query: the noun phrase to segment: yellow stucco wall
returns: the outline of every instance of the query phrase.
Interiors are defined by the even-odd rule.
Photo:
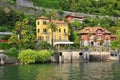
[[[43,37],[43,39],[44,41],[48,41],[49,43],[52,43],[52,33],[51,30],[48,28],[47,24],[46,25],[43,24],[43,21],[46,21],[48,24],[49,20],[48,19],[38,19],[38,20],[36,20],[36,37],[37,37],[37,40],[41,40],[40,37]],[[60,23],[56,23],[57,24],[57,31],[53,33],[53,40],[54,40],[54,42],[57,42],[57,41],[67,41],[70,40],[68,39],[69,34],[68,34],[69,32],[68,32],[68,24],[67,23],[62,23],[60,24]],[[43,29],[46,29],[48,31],[44,32],[44,30]],[[59,32],[59,29],[61,29],[61,32]],[[38,29],[39,29],[39,32],[38,32]],[[64,31],[64,29],[67,31]],[[47,40],[47,38],[49,39]],[[57,38],[55,39],[55,38]],[[49,37],[49,38],[48,37]]]

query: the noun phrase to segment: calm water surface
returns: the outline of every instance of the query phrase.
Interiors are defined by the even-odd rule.
[[[118,62],[90,62],[88,63],[74,63],[70,64],[72,63],[56,64],[41,64],[25,65],[10,65],[0,66],[0,80],[120,80],[120,63]]]

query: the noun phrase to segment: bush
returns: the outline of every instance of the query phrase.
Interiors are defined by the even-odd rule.
[[[10,49],[11,47],[11,45],[6,42],[0,42],[0,49],[7,50],[5,49]]]
[[[24,50],[19,53],[18,58],[20,61],[20,62],[24,64],[35,63],[36,59],[37,56],[35,51],[30,49],[26,49],[28,50]]]
[[[17,49],[15,48],[10,48],[10,49],[5,51],[5,54],[9,56],[11,56],[18,57],[18,53],[19,53]]]
[[[40,50],[42,51],[38,51],[37,56],[37,61],[40,62],[45,62],[49,61],[51,56],[54,52],[52,51],[44,50]]]

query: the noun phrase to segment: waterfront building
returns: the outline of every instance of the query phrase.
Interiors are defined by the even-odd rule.
[[[116,37],[115,36],[111,34],[112,33],[107,30],[101,27],[85,27],[85,28],[79,31],[78,34],[79,35],[81,35],[82,39],[82,40],[81,44],[85,46],[91,45],[92,46],[101,46],[103,44],[111,45],[110,44],[111,41],[116,39]]]
[[[48,43],[52,44],[52,40],[53,42],[53,46],[59,45],[60,43],[60,45],[69,44],[73,44],[73,42],[70,42],[68,38],[69,37],[68,24],[66,22],[57,20],[50,20],[46,17],[43,16],[39,17],[36,21],[36,36],[38,41],[41,40],[47,41]],[[51,22],[55,24],[56,24],[56,29],[58,30],[53,31],[53,35],[52,32],[51,27],[50,29],[48,24]]]

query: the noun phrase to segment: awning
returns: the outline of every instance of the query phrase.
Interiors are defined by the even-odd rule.
[[[10,32],[0,32],[0,35],[12,35],[14,33]]]
[[[73,44],[75,42],[53,42],[53,44],[54,46],[58,44]]]

